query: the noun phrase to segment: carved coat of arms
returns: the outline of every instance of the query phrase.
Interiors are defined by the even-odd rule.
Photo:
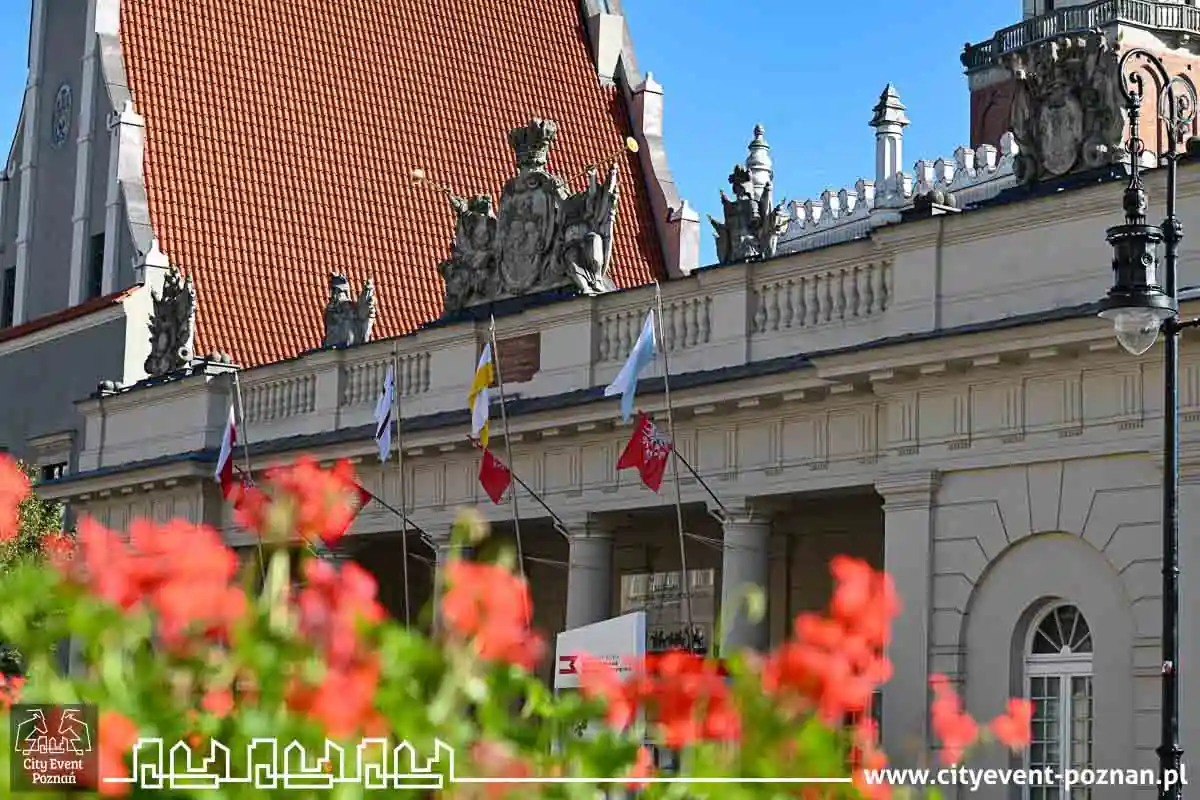
[[[1124,158],[1123,134],[1124,124],[1115,49],[1102,31],[1091,31],[1037,44],[1024,51],[1007,56],[1004,62],[1016,80],[1009,123],[1020,150],[1014,165],[1018,179],[1025,183],[1062,176],[1078,168],[1095,168]]]
[[[509,133],[509,142],[515,153],[518,171],[502,188],[498,212],[494,211],[491,197],[481,195],[468,198],[449,196],[457,218],[451,257],[437,267],[445,282],[445,307],[448,312],[496,300],[570,286],[584,294],[598,294],[615,288],[608,275],[618,195],[616,166],[612,167],[605,181],[599,180],[596,169],[589,169],[586,188],[573,194],[564,181],[547,170],[549,151],[557,135],[557,124],[550,120],[537,119]]]
[[[196,294],[191,276],[184,277],[176,266],[172,265],[166,272],[161,293],[152,292],[153,315],[149,323],[150,343],[150,353],[144,364],[144,371],[151,377],[164,377],[189,366],[192,362],[196,303]]]

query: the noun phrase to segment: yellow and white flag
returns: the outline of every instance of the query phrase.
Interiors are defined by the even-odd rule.
[[[480,356],[471,387],[468,402],[472,415],[472,436],[476,438],[482,447],[487,448],[489,436],[489,388],[494,378],[494,372],[491,343],[487,343]]]

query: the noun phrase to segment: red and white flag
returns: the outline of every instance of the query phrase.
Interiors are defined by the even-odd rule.
[[[237,441],[237,431],[233,406],[231,403],[225,430],[223,436],[215,476],[216,481],[220,484],[224,496],[228,498],[235,485],[233,464],[234,460],[233,452]]]
[[[617,470],[637,469],[643,484],[653,491],[658,492],[661,486],[672,447],[670,440],[659,432],[652,420],[643,412],[639,414],[632,436],[616,465]]]
[[[512,482],[512,474],[509,468],[499,459],[494,456],[489,449],[483,447],[479,473],[479,482],[493,503],[499,505]]]
[[[334,530],[326,532],[325,544],[328,546],[339,540],[347,533],[360,512],[374,499],[374,495],[356,481],[346,479],[346,489],[349,494],[350,504],[350,514],[346,520],[344,526],[339,530]]]

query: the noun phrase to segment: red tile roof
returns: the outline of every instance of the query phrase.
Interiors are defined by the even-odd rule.
[[[195,279],[198,294],[197,351],[222,350],[246,366],[270,362],[319,345],[330,271],[346,271],[356,288],[368,275],[377,279],[377,338],[401,334],[441,315],[443,290],[435,265],[448,256],[454,218],[446,199],[408,181],[413,167],[462,194],[498,191],[516,167],[506,133],[537,115],[560,123],[549,167],[580,189],[585,166],[618,150],[631,125],[619,90],[599,86],[575,0],[122,0],[121,36],[135,107],[146,118],[146,178],[151,215],[164,251]],[[645,284],[665,273],[642,171],[635,155],[624,156],[613,272],[618,286]]]

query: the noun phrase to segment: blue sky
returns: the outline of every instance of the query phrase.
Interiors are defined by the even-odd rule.
[[[671,166],[684,197],[703,214],[719,212],[718,194],[733,164],[743,159],[756,122],[764,124],[775,161],[777,197],[800,200],[819,195],[825,188],[840,189],[874,173],[873,133],[866,124],[883,85],[894,82],[913,122],[906,132],[904,157],[907,169],[919,158],[947,157],[968,138],[968,92],[958,59],[965,41],[978,42],[1021,19],[1021,0],[856,0],[852,2],[740,2],[736,0],[624,0],[641,67],[664,85],[666,138]],[[18,115],[25,76],[30,0],[0,0],[0,130],[5,152]],[[715,260],[709,225],[703,222],[704,263]]]

